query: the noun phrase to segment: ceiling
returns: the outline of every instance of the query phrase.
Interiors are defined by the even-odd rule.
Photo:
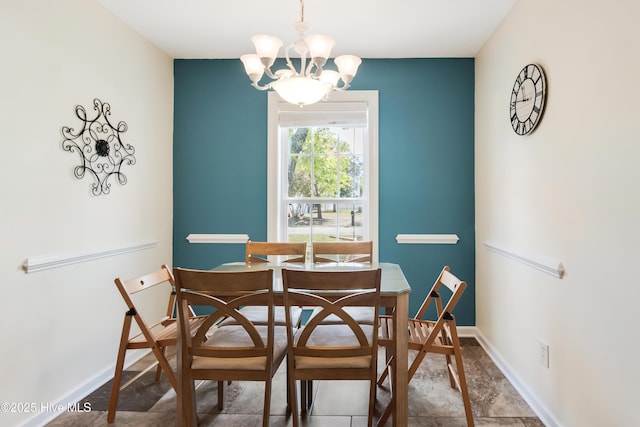
[[[337,40],[331,55],[351,54],[365,58],[474,57],[517,0],[307,0],[304,4],[304,17],[309,29],[308,34],[326,34]],[[255,53],[249,37],[256,34],[269,34],[280,38],[286,46],[295,40],[297,35],[293,27],[294,22],[300,20],[300,0],[97,0],[106,8],[130,27],[174,58],[236,58],[245,53]]]

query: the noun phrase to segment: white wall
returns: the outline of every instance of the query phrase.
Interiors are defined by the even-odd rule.
[[[632,0],[601,1],[597,0],[520,0],[476,58],[476,125],[477,327],[492,349],[541,407],[548,425],[577,426],[640,426],[637,385],[640,369],[637,362],[637,328],[640,293],[637,268],[640,252],[640,143],[640,90],[638,83],[640,40],[640,3]],[[512,131],[508,117],[510,92],[519,69],[534,61],[545,69],[549,89],[546,110],[539,126],[531,136],[519,137]],[[535,256],[562,261],[567,272],[562,280],[487,250],[483,244],[488,240]],[[550,369],[543,368],[537,360],[539,339],[550,344]]]
[[[78,0],[17,0],[0,2],[0,41],[2,60],[0,71],[0,201],[0,286],[3,303],[0,312],[0,402],[35,402],[39,407],[37,413],[0,413],[0,425],[18,425],[30,419],[32,424],[42,422],[53,414],[39,413],[41,403],[63,402],[86,384],[111,377],[125,307],[112,281],[117,276],[132,277],[171,262],[172,200],[173,59],[136,35],[94,1]],[[61,126],[81,126],[73,108],[82,104],[91,116],[94,97],[110,104],[113,122],[124,121],[130,126],[123,139],[135,147],[136,165],[121,168],[129,182],[124,186],[113,181],[110,195],[92,196],[90,190],[91,178],[73,178],[73,167],[79,164],[79,155],[61,150]],[[140,251],[44,271],[27,274],[20,267],[27,257],[81,252],[126,246],[156,240],[154,247]],[[145,304],[165,308],[157,295]]]

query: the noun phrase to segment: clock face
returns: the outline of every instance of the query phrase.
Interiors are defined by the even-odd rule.
[[[525,135],[531,133],[540,121],[545,103],[546,89],[545,77],[541,67],[535,64],[529,64],[522,69],[516,78],[511,94],[510,105],[510,119],[513,130],[520,135]]]

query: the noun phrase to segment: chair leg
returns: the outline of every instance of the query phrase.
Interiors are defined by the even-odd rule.
[[[391,400],[383,413],[378,420],[377,427],[382,427],[386,424],[390,417],[392,412],[392,409],[394,405],[394,399],[393,394]]]
[[[382,386],[383,383],[385,379],[389,374],[389,372],[393,358],[389,358],[377,382],[378,386]]]
[[[375,378],[370,381],[370,389],[369,404],[368,423],[368,427],[373,427],[373,421],[374,413],[376,398],[376,391],[377,387]]]
[[[391,395],[391,399],[389,403],[381,415],[378,420],[377,426],[382,427],[386,424],[391,415],[393,407],[395,406],[395,393],[393,387],[393,374],[391,367],[392,358],[389,358],[387,365],[380,380],[378,380],[379,386],[387,375],[389,376],[389,386]]]
[[[265,383],[265,394],[264,398],[263,417],[263,427],[269,427],[270,415],[271,390],[271,380],[267,380]]]
[[[474,422],[465,374],[463,364],[461,349],[456,328],[454,323],[451,331],[453,348],[457,371],[458,383],[458,387],[462,395],[466,418],[468,427],[474,427]]]
[[[292,374],[289,378],[289,394],[290,392],[289,400],[291,403],[291,418],[293,418],[293,427],[298,427],[299,423],[298,416],[299,418],[298,407],[298,393],[296,389],[296,381]]]
[[[308,386],[307,381],[300,381],[300,395],[301,393],[300,400],[300,411],[302,415],[306,415],[309,408],[308,403],[308,395],[307,397],[308,390]]]
[[[132,319],[130,315],[125,315],[125,316],[118,353],[115,369],[108,411],[107,420],[108,423],[112,423],[115,417],[121,382],[123,367],[128,344],[128,338]]]
[[[178,387],[176,391],[177,413],[177,425],[180,427],[193,427],[197,426],[196,400],[195,397],[195,384],[193,378],[187,373],[186,375],[180,374],[179,375]]]
[[[159,365],[164,372],[175,391],[177,388],[177,381],[176,376],[172,368],[166,358],[163,351],[164,349],[159,347],[155,344],[150,348],[155,355]]]
[[[218,408],[220,411],[223,410],[224,398],[224,381],[218,381],[218,388],[217,392],[218,398]]]
[[[311,408],[313,405],[313,381],[311,380],[310,379],[307,383],[307,403],[308,409],[312,409]]]
[[[158,365],[156,369],[155,382],[159,382],[161,377],[162,370],[162,366],[158,363]],[[160,350],[163,355],[166,359],[166,347],[160,347]]]

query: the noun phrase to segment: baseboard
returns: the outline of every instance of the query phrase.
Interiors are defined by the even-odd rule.
[[[464,329],[468,329],[467,333],[473,333],[473,335],[498,368],[523,398],[546,427],[560,427],[560,423],[556,420],[538,398],[515,373],[481,332],[475,327],[467,327]],[[472,336],[470,335],[463,335],[460,332],[460,336]],[[459,332],[462,328],[458,327]]]
[[[48,405],[53,408],[67,408],[74,407],[75,403],[80,401],[87,396],[112,379],[115,367],[115,363],[105,369],[85,383],[62,398]],[[63,413],[53,411],[51,412],[42,412],[24,422],[21,427],[39,427],[47,424]],[[149,354],[150,350],[137,350],[129,352],[125,360],[125,369],[132,365],[144,357]]]

